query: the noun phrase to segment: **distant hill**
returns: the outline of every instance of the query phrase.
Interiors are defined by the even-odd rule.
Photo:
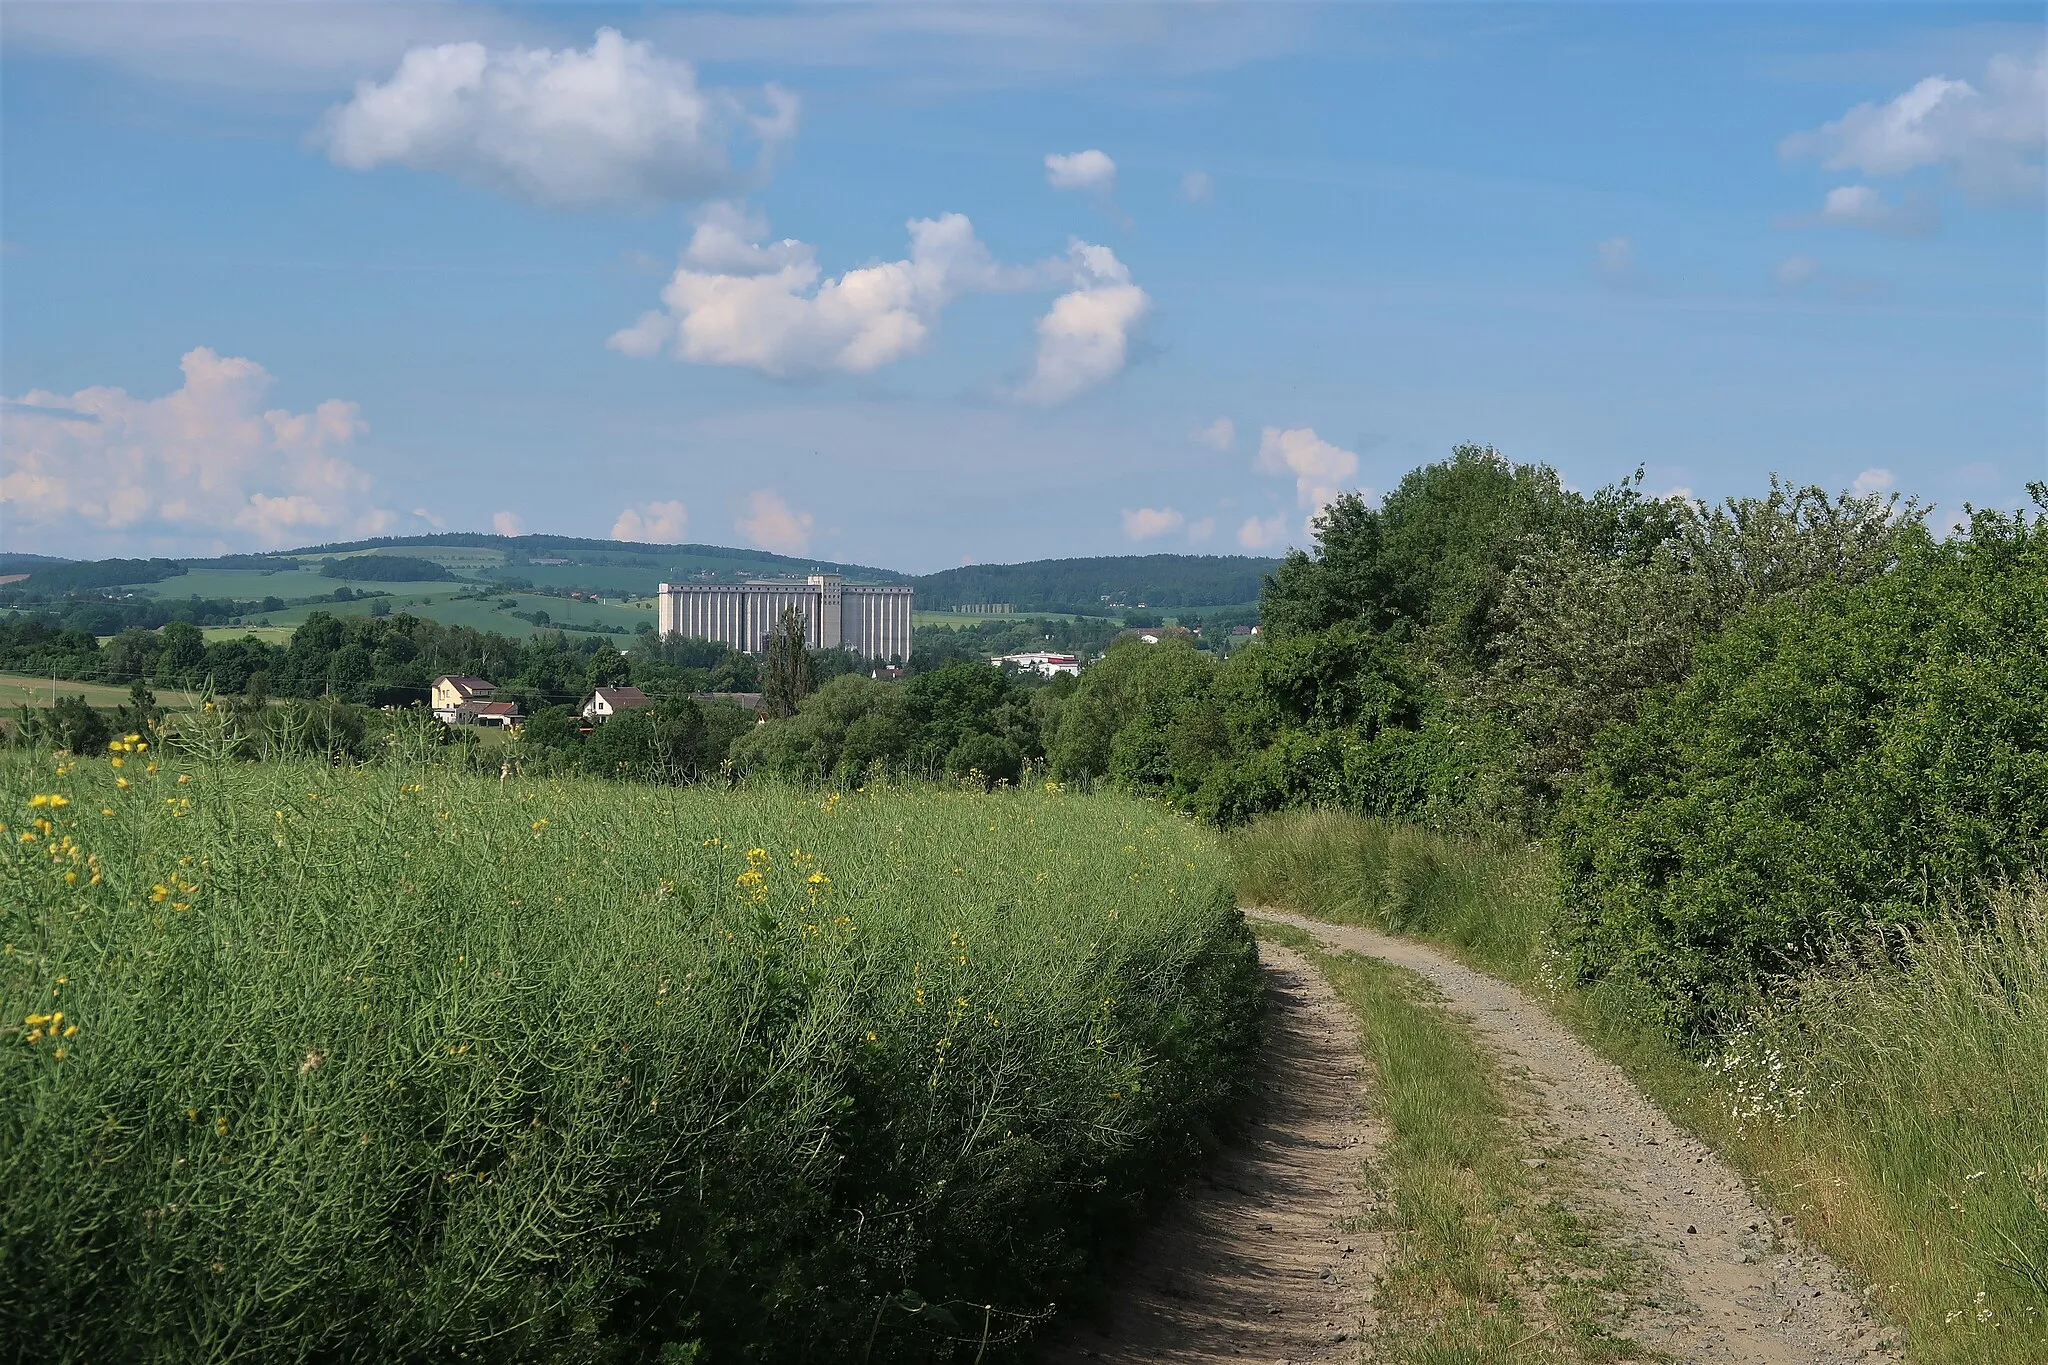
[[[542,586],[563,586],[619,593],[650,593],[658,581],[688,580],[734,581],[751,577],[836,573],[855,580],[899,582],[908,577],[898,570],[781,555],[765,551],[698,544],[651,544],[540,534],[511,537],[492,534],[458,532],[324,544],[281,552],[281,556],[311,561],[354,554],[403,554],[436,561],[466,577],[522,577]],[[206,561],[185,561],[191,568],[216,567]],[[224,560],[217,567],[239,567]]]
[[[1169,609],[1234,605],[1258,601],[1264,576],[1277,568],[1280,560],[1239,556],[1157,554],[1046,560],[1007,565],[969,565],[912,579],[920,609],[931,610],[985,603],[1009,603],[1018,611],[1104,612],[1111,608],[1143,606]]]
[[[1045,560],[1009,565],[973,565],[914,578],[895,570],[702,544],[646,544],[564,536],[449,533],[337,543],[269,553],[185,559],[70,561],[23,555],[0,558],[26,579],[0,586],[0,609],[108,603],[152,624],[171,604],[203,621],[296,624],[312,611],[408,610],[448,623],[519,632],[542,611],[553,628],[630,632],[651,618],[647,601],[659,582],[732,582],[761,577],[833,572],[855,581],[909,582],[923,611],[1001,602],[1017,610],[1112,616],[1138,610],[1173,612],[1255,604],[1278,559],[1166,554]]]

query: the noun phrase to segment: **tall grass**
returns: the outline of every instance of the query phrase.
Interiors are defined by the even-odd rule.
[[[400,762],[375,769],[159,758],[155,749],[75,762],[15,754],[0,766],[0,1358],[27,1360],[896,1360],[997,1358],[1082,1279],[1090,1253],[1199,1147],[1206,1119],[1229,1101],[1258,1026],[1256,962],[1214,841],[1152,807],[1111,797],[876,790],[844,794],[491,780]]]
[[[1232,837],[1241,898],[1348,923],[1366,923],[1446,944],[1471,961],[1539,991],[1594,1046],[1619,1062],[1672,1114],[1735,1161],[1864,1283],[1908,1334],[1911,1356],[1925,1365],[2019,1365],[2048,1359],[2048,889],[2004,892],[1988,923],[1939,923],[1859,951],[1801,979],[1731,1035],[1691,1050],[1655,1029],[1653,1013],[1608,989],[1578,990],[1559,969],[1549,930],[1557,909],[1554,874],[1544,849],[1502,841],[1460,840],[1340,812],[1307,810],[1267,818]]]

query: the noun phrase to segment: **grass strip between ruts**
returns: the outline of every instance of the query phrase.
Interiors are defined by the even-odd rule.
[[[1661,1359],[1618,1331],[1630,1297],[1650,1288],[1642,1267],[1576,1196],[1583,1183],[1570,1151],[1544,1135],[1512,1079],[1490,1060],[1464,1021],[1446,1008],[1426,981],[1411,972],[1350,953],[1333,955],[1294,926],[1260,922],[1255,932],[1307,954],[1359,1020],[1363,1045],[1378,1078],[1377,1102],[1389,1134],[1368,1172],[1389,1257],[1375,1289],[1369,1358],[1401,1365],[1519,1365]]]

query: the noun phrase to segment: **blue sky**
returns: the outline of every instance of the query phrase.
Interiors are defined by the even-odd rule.
[[[2044,346],[2043,31],[2038,7],[1056,5],[688,8],[13,4],[0,13],[0,281],[4,546],[75,555],[212,553],[426,529],[514,529],[756,546],[906,569],[1103,552],[1278,550],[1337,488],[1380,491],[1460,441],[1488,442],[1589,489],[1646,465],[1650,487],[1712,498],[1758,489],[1771,471],[1833,487],[1893,488],[1942,505],[2013,503],[2048,470],[2048,346]]]

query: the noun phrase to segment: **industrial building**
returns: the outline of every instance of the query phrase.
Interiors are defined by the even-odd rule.
[[[759,654],[786,607],[795,606],[804,615],[808,645],[818,649],[846,648],[867,659],[908,661],[912,646],[912,588],[907,585],[847,584],[840,575],[813,575],[805,580],[761,580],[738,584],[660,584],[657,599],[657,630],[662,634],[707,639],[750,654]]]

